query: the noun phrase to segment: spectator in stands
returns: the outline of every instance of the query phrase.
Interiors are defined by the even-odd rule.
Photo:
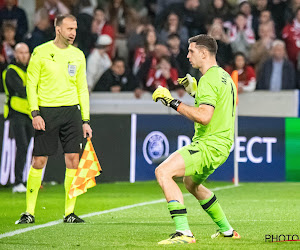
[[[175,59],[180,70],[178,70],[178,73],[179,77],[183,77],[188,73],[189,73],[190,68],[190,64],[187,58],[187,49],[183,49],[180,45],[181,42],[178,34],[170,34],[168,37],[167,43],[171,56],[171,57]]]
[[[161,57],[157,64],[156,68],[151,68],[148,73],[146,81],[144,84],[144,89],[145,89],[152,92],[159,86],[165,87],[169,89],[170,90],[172,90],[176,89],[177,85],[178,73],[177,69],[171,66],[170,58],[168,57],[164,56],[162,57]]]
[[[0,41],[0,92],[4,92],[2,81],[2,73],[8,65],[14,58],[14,54],[13,50],[16,43],[15,38],[15,27],[14,25],[9,23],[5,23],[3,26],[1,30]]]
[[[269,10],[262,10],[259,15],[258,20],[257,26],[254,26],[253,29],[254,30],[256,39],[259,39],[259,25],[268,23],[272,23],[274,31],[274,33],[277,37],[277,34],[275,34],[275,24],[272,18],[271,11]]]
[[[89,92],[93,91],[94,87],[104,72],[111,67],[111,60],[108,54],[107,53],[108,47],[111,45],[112,41],[111,37],[105,34],[98,37],[95,48],[89,56],[87,60],[87,81]]]
[[[70,2],[70,10],[71,14],[78,18],[78,15],[81,13],[85,13],[92,17],[93,15],[94,10],[97,6],[98,5],[98,1],[92,0],[73,0],[71,1]]]
[[[144,0],[144,4],[147,10],[147,17],[148,17],[151,24],[154,24],[155,20],[155,17],[158,13],[159,4],[158,3],[159,1],[163,3],[167,2],[169,1],[163,0],[158,0],[160,1],[154,0]],[[184,0],[180,0],[178,1],[182,1]]]
[[[285,24],[287,24],[292,23],[295,16],[295,14],[298,8],[300,8],[300,0],[291,0],[288,5],[286,9],[285,8],[284,16]]]
[[[276,34],[279,39],[281,39],[282,30],[286,23],[285,18],[285,14],[288,5],[286,0],[269,0],[270,4],[270,8],[272,15],[272,17],[275,23],[275,28]]]
[[[225,32],[223,27],[221,23],[217,22],[216,22],[212,25],[211,25],[208,31],[208,35],[212,36],[216,41],[218,46],[216,57],[218,65],[223,68],[230,63],[233,57],[232,51],[231,47],[229,43],[229,38]]]
[[[249,57],[249,61],[253,64],[254,64],[255,69],[257,77],[258,75],[262,65],[269,57],[271,53],[271,47],[273,42],[275,38],[275,33],[274,24],[271,22],[267,23],[263,23],[259,25],[259,39],[255,42],[251,48]]]
[[[45,0],[44,2],[44,6],[47,10],[48,12],[49,18],[52,24],[54,24],[54,21],[57,15],[62,14],[62,15],[71,13],[70,12],[70,11],[65,5],[62,1],[58,0]]]
[[[127,64],[129,54],[128,50],[127,43],[128,36],[130,32],[134,31],[138,23],[138,16],[135,10],[126,4],[125,0],[111,0],[108,5],[108,12],[109,20],[113,26],[116,33],[115,41],[116,49],[116,55],[123,58]]]
[[[167,15],[171,12],[175,12],[176,13],[181,17],[182,23],[184,26],[188,28],[189,36],[190,37],[197,35],[201,33],[206,33],[205,24],[206,17],[206,13],[200,8],[200,5],[199,0],[185,0],[184,3],[176,3],[172,4],[159,15],[157,15],[156,21],[156,25],[154,25],[158,28],[162,26],[160,25],[163,24],[166,19]]]
[[[115,56],[115,43],[114,41],[116,37],[116,30],[109,20],[108,22],[108,20],[107,15],[102,7],[97,7],[94,12],[94,16],[92,24],[92,33],[95,34],[96,34],[96,38],[101,35],[105,34],[111,37],[112,41],[113,41],[108,50],[108,55],[109,55],[111,59]]]
[[[235,19],[235,24],[233,25],[229,31],[229,36],[233,53],[240,52],[244,53],[248,59],[248,57],[249,51],[251,47],[251,46],[255,41],[255,36],[253,30],[248,27],[247,26],[247,17],[242,13],[238,13]]]
[[[228,66],[226,67],[226,71],[231,75],[234,70],[238,70],[238,91],[239,93],[248,92],[252,92],[255,90],[256,86],[256,77],[255,72],[252,66],[250,66],[247,62],[247,60],[244,54],[240,52],[239,52],[234,55],[234,61],[232,66]]]
[[[274,21],[273,21],[271,12],[268,10],[264,10],[260,12],[259,20],[259,24],[263,24],[267,23],[272,22],[274,27],[275,27]]]
[[[90,0],[82,0],[78,3],[76,12],[79,12],[76,16],[78,22],[78,26],[76,40],[78,47],[82,50],[86,57],[88,56],[97,38],[97,35],[91,33],[93,17],[94,13],[94,8]]]
[[[167,9],[168,9],[171,4],[179,4],[177,3],[181,4],[184,3],[184,0],[157,0],[156,3],[157,1],[156,6],[157,4],[156,9],[156,15],[160,15],[162,13]]]
[[[285,26],[282,32],[282,35],[284,42],[285,40],[287,52],[289,60],[290,60],[295,64],[293,65],[297,65],[297,59],[298,55],[300,52],[300,7],[296,10],[295,15],[295,17],[292,23]]]
[[[270,6],[269,8],[268,0],[258,0],[254,1],[253,11],[252,12],[253,16],[259,17],[262,11],[267,10],[269,10]]]
[[[141,66],[137,74],[137,77],[141,86],[146,86],[146,84],[150,70],[156,70],[158,66],[157,67],[158,63],[162,57],[166,57],[170,58],[171,68],[176,68],[177,72],[180,72],[180,69],[174,57],[171,57],[171,53],[170,52],[166,46],[162,44],[156,44],[155,47],[154,51],[151,55],[147,57],[145,61]],[[180,76],[184,73],[179,73]]]
[[[211,23],[207,23],[206,28],[207,26],[207,30],[209,30],[212,25],[216,24],[220,24],[223,28],[225,33],[228,37],[229,39],[228,33],[229,35],[229,31],[232,27],[232,21],[228,21],[224,22],[224,20],[222,18],[216,17],[214,18],[213,18]]]
[[[211,24],[215,18],[220,18],[224,21],[230,21],[232,18],[232,13],[230,4],[225,0],[212,0],[210,4],[210,7],[208,8],[207,23]]]
[[[1,10],[4,6],[5,8],[5,4],[4,1],[6,0],[0,0],[0,8]]]
[[[297,88],[295,76],[295,72],[294,65],[287,59],[286,52],[286,47],[284,42],[280,40],[276,40],[272,43],[271,58],[266,61],[263,65],[260,73],[257,79],[257,89],[261,89],[275,91],[279,91],[283,89],[295,89]]]
[[[135,50],[137,47],[141,47],[144,45],[145,39],[145,35],[148,31],[152,30],[152,31],[156,32],[154,27],[150,22],[148,18],[149,17],[141,17],[135,30],[134,30],[129,34],[128,41],[128,47],[129,51],[134,52],[132,53],[133,55]]]
[[[33,31],[25,36],[25,42],[28,46],[31,54],[35,47],[48,41],[54,38],[54,31],[50,23],[47,10],[44,8],[40,8],[35,14],[35,26]]]
[[[133,70],[133,74],[136,75],[139,70],[141,66],[145,61],[147,57],[151,57],[154,52],[155,47],[157,40],[156,34],[154,29],[150,28],[150,29],[145,31],[144,35],[144,39],[143,46],[137,47],[134,54]]]
[[[14,58],[14,48],[16,44],[16,40],[15,37],[16,33],[16,29],[14,25],[10,23],[5,23],[3,26],[2,31],[3,29],[3,40],[0,48],[1,50],[2,62],[4,57],[4,62],[3,62],[5,65],[6,66],[11,63]]]
[[[129,53],[129,66],[132,67],[134,63],[135,59],[135,54],[137,49],[142,48],[145,46],[146,40],[146,34],[150,31],[156,32],[155,31],[155,29],[147,17],[142,17],[139,22],[139,23],[134,31],[133,31],[129,33],[127,42]],[[156,35],[155,33],[155,37],[156,39]]]
[[[256,39],[260,38],[259,37],[259,31],[258,31],[260,22],[261,23],[265,23],[268,20],[272,20],[272,17],[269,5],[268,4],[268,0],[256,0],[252,9],[252,13],[254,18],[254,20],[258,20],[258,22],[253,23],[253,29],[255,33]]]
[[[8,22],[13,24],[15,26],[16,30],[16,39],[17,41],[21,41],[28,30],[28,26],[27,17],[24,10],[16,6],[16,0],[5,0],[5,6],[4,8],[0,10],[0,27],[3,27],[4,24]]]
[[[118,58],[114,58],[116,59],[113,59],[111,68],[104,72],[104,73],[99,80],[94,89],[94,91],[109,91],[115,93],[117,93],[123,91],[134,91],[136,98],[140,98],[142,91],[138,84],[137,80],[136,79],[132,73],[127,69],[126,68],[124,59]]]
[[[254,30],[254,28],[252,27],[258,26],[258,17],[252,15],[252,7],[249,1],[245,0],[243,2],[242,0],[238,7],[238,11],[246,16],[247,22],[247,29],[251,29]]]
[[[188,28],[181,24],[181,22],[180,17],[174,12],[170,12],[168,16],[167,17],[166,22],[164,22],[164,24],[163,28],[159,31],[158,36],[158,41],[161,43],[166,44],[167,42],[168,36],[175,33],[179,35],[181,43],[182,48],[187,48],[188,40],[189,37],[188,32]]]

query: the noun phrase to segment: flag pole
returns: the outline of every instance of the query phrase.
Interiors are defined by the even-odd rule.
[[[234,146],[234,185],[237,186],[239,185],[239,167],[237,157],[238,159],[237,154],[238,154],[237,147],[238,131],[238,106],[236,106],[236,110],[235,123],[235,129]]]
[[[238,130],[238,71],[236,70],[234,70],[231,75],[232,78],[234,83],[235,83],[237,91],[236,104],[235,122],[234,137],[234,185],[237,186],[239,185],[239,173],[238,154],[237,148]]]

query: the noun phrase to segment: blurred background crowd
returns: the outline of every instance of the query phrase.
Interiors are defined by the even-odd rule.
[[[153,91],[160,85],[176,91],[180,97],[185,92],[177,84],[177,78],[189,73],[199,78],[199,72],[191,68],[187,58],[188,38],[200,34],[208,34],[214,37],[218,44],[217,63],[231,74],[234,70],[238,70],[239,93],[254,91],[258,89],[277,91],[284,89],[300,89],[300,0],[190,0],[45,0],[35,1],[36,10],[34,16],[28,15],[16,0],[0,0],[0,24],[1,28],[0,59],[0,69],[1,73],[14,59],[14,46],[19,42],[24,41],[29,47],[31,52],[37,46],[54,38],[54,20],[57,15],[69,13],[77,17],[78,24],[77,37],[74,45],[83,51],[87,60],[87,78],[89,91],[108,91],[112,92],[129,91],[134,91],[136,97],[140,98],[144,91]],[[28,29],[30,20],[34,23],[33,29]]]

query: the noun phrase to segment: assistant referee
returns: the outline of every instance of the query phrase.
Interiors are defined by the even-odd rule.
[[[46,165],[49,156],[56,153],[59,140],[64,151],[66,167],[65,182],[65,213],[64,222],[69,223],[80,223],[84,221],[74,214],[74,210],[76,198],[69,199],[68,193],[79,163],[79,156],[80,146],[82,142],[82,135],[92,137],[92,130],[89,124],[90,115],[89,112],[89,96],[86,78],[86,63],[84,55],[82,51],[72,46],[76,36],[77,22],[75,17],[71,15],[59,15],[55,20],[55,26],[56,36],[54,40],[43,44],[34,49],[27,71],[27,92],[28,100],[31,112],[33,118],[32,123],[35,130],[34,141],[33,159],[28,178],[26,198],[26,211],[16,223],[17,224],[35,223],[35,219],[34,215],[37,197],[41,182],[43,169]]]

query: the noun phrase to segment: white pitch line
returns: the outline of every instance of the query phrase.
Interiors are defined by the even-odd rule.
[[[274,219],[266,220],[257,219],[249,220],[236,220],[232,219],[229,221],[234,222],[295,222],[299,220],[280,220],[282,219],[278,220]]]
[[[164,199],[158,199],[160,200],[156,200],[129,205],[115,208],[107,210],[91,213],[79,216],[82,218],[86,218],[100,215],[124,210],[137,207],[154,204],[161,203],[167,201]],[[17,235],[27,232],[36,230],[37,229],[49,227],[63,223],[62,222],[62,220],[58,220],[50,222],[43,224],[34,226],[16,230],[2,234],[0,234],[0,239]],[[211,189],[211,191],[216,191],[233,188],[238,187],[233,185],[219,187]],[[183,196],[192,195],[190,194],[186,194]]]

